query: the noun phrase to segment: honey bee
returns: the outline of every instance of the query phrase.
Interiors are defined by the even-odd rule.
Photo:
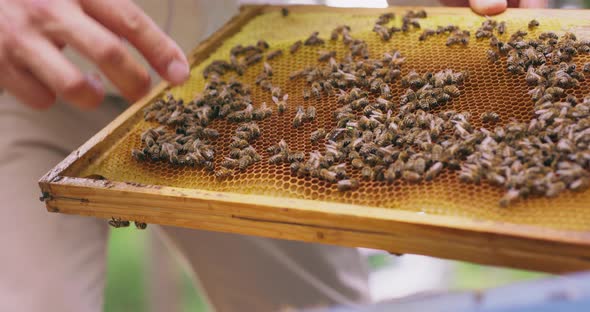
[[[319,37],[319,32],[315,31],[305,40],[303,44],[306,45],[310,46],[313,45],[322,45],[324,44],[324,40],[320,38]]]
[[[566,189],[566,186],[564,182],[558,181],[560,182],[551,183],[549,184],[545,193],[545,196],[550,197],[554,197]]]
[[[422,87],[426,84],[426,82],[416,71],[412,70],[406,75],[406,76],[402,78],[401,82],[403,87],[410,87],[413,89],[418,89]]]
[[[297,128],[302,125],[305,120],[306,115],[305,112],[305,111],[302,106],[298,106],[296,110],[296,112],[295,116],[293,120],[293,127],[296,128]]]
[[[306,72],[305,70],[296,70],[298,71],[294,71],[289,74],[289,79],[292,80],[293,80],[300,77],[305,76]]]
[[[490,38],[493,36],[493,32],[491,30],[479,29],[478,29],[475,34],[475,36],[477,39],[486,38]]]
[[[293,54],[299,50],[303,44],[303,43],[300,39],[290,46],[290,53]]]
[[[272,51],[268,53],[267,52],[266,59],[270,61],[282,55],[283,53],[283,51],[279,49],[276,50]]]
[[[437,176],[439,175],[443,168],[443,164],[439,161],[435,163],[426,171],[424,177],[427,182],[433,179]]]
[[[254,160],[249,156],[247,155],[240,158],[239,157],[239,161],[238,168],[243,171],[244,170],[252,164],[254,163]]]
[[[305,156],[303,152],[292,152],[288,154],[287,159],[288,161],[292,163],[295,162],[300,162],[304,160]]]
[[[232,148],[238,149],[242,149],[247,147],[251,145],[250,144],[247,140],[241,139],[240,139],[236,137],[230,144],[229,146]]]
[[[334,57],[335,57],[336,53],[336,51],[319,51],[318,54],[319,54],[318,61],[321,62],[325,62],[329,60]]]
[[[461,94],[459,89],[456,85],[452,84],[451,85],[447,85],[443,87],[443,89],[444,93],[448,94],[452,97],[457,97]]]
[[[391,34],[388,28],[378,24],[376,24],[373,29],[373,32],[377,33],[381,38],[382,40],[387,41],[391,38]]]
[[[313,132],[312,132],[310,137],[312,143],[315,143],[326,135],[326,132],[324,128],[320,128]]]
[[[414,17],[417,18],[427,18],[427,13],[424,9],[420,9],[422,10],[419,10],[414,13]]]
[[[252,116],[254,120],[262,120],[267,118],[271,116],[272,114],[272,108],[268,107],[266,103],[267,102],[262,102],[259,108],[255,109]]]
[[[240,154],[240,158],[245,156],[249,156],[252,158],[253,162],[257,162],[261,160],[261,158],[260,156],[252,146],[249,146],[241,150]]]
[[[414,28],[419,29],[421,28],[421,24],[416,20],[410,20],[408,23],[414,27]]]
[[[403,179],[408,182],[413,183],[417,183],[421,181],[422,180],[422,176],[419,174],[413,171],[408,170],[404,170],[401,175],[402,179]]]
[[[309,88],[304,88],[303,91],[303,98],[304,100],[308,100],[311,96],[311,92]]]
[[[319,82],[315,81],[314,81],[311,86],[311,92],[317,99],[321,98],[321,90],[323,89]]]
[[[502,207],[506,207],[520,197],[520,193],[518,190],[514,189],[511,189],[507,191],[499,201],[499,205]]]
[[[342,192],[349,191],[353,191],[358,189],[359,185],[359,184],[358,180],[354,179],[347,179],[345,180],[341,180],[337,182],[337,186],[338,190]]]
[[[337,28],[333,29],[331,33],[330,40],[334,41],[338,40],[339,35],[341,32],[341,28],[340,30],[337,26]]]
[[[537,85],[539,84],[544,80],[542,76],[536,73],[534,67],[532,66],[531,65],[527,71],[527,73],[525,79],[529,85],[534,86],[532,85]]]
[[[130,224],[130,222],[126,220],[121,220],[121,218],[116,218],[112,217],[108,222],[109,225],[115,228],[128,227]]]
[[[260,129],[258,125],[254,122],[249,122],[251,123],[246,123],[242,124],[238,127],[237,131],[242,131],[246,132],[250,134],[248,140],[258,138],[260,135]]]
[[[283,17],[287,17],[288,16],[290,12],[288,8],[284,7],[282,8],[281,9],[281,14]]]
[[[280,152],[270,157],[269,158],[269,164],[278,164],[284,162],[286,159],[286,153],[282,152]]]
[[[204,137],[212,139],[215,139],[219,137],[219,133],[216,129],[210,128],[205,128],[204,127],[203,132]]]
[[[426,40],[428,37],[433,36],[436,34],[436,31],[431,29],[425,29],[421,34],[419,37],[419,40],[422,41]]]
[[[533,29],[539,26],[541,24],[536,20],[535,19],[531,20],[528,24],[528,28],[530,29]]]
[[[387,12],[389,13],[384,13],[380,15],[375,23],[379,25],[383,25],[389,23],[390,21],[391,20],[395,18],[395,14],[391,12]]]
[[[295,175],[299,173],[302,166],[300,162],[292,162],[290,166],[290,170],[292,175]]]
[[[487,54],[488,60],[492,63],[496,63],[499,59],[500,58],[497,52],[491,49],[489,49],[488,51],[487,49]]]
[[[279,98],[274,96],[272,98],[273,102],[277,105],[278,112],[281,114],[285,112],[287,108],[287,106],[288,94],[284,94],[286,95],[283,95],[282,100],[279,100]]]
[[[414,159],[410,162],[407,164],[411,164],[411,170],[421,175],[425,172],[426,168],[426,163],[424,159],[425,158],[418,158]]]
[[[233,170],[223,167],[221,167],[216,170],[214,175],[217,180],[224,180],[232,176]]]
[[[568,185],[569,189],[573,190],[574,191],[583,191],[587,189],[590,184],[588,178],[584,177],[582,177],[575,180]]]
[[[324,180],[325,180],[331,183],[335,183],[337,180],[337,173],[324,168],[323,168],[319,170],[319,177]]]
[[[467,45],[469,41],[469,38],[467,37],[455,36],[449,36],[445,44],[447,45],[445,46],[459,45],[459,44],[463,45]]]
[[[221,163],[221,167],[223,167],[229,169],[233,169],[237,168],[239,164],[238,160],[231,158],[225,157],[223,161]],[[239,155],[240,154],[236,155],[239,156]]]
[[[245,60],[245,64],[248,66],[252,65],[256,63],[257,63],[262,60],[263,55],[259,53],[248,56]]]
[[[265,50],[269,48],[270,46],[267,42],[263,40],[259,40],[257,43],[257,47],[261,50]]]
[[[368,165],[366,165],[362,167],[361,171],[361,175],[365,180],[370,181],[375,180],[375,175],[376,177],[375,171],[372,166]]]
[[[136,149],[133,149],[131,152],[132,157],[140,161],[142,161],[146,159],[146,155],[145,155],[144,151]]]
[[[234,159],[238,159],[239,158],[241,153],[241,149],[239,148],[232,148],[229,153],[229,156]]]
[[[256,77],[255,82],[257,85],[261,85],[263,81],[269,79],[268,74],[264,72],[262,72]]]
[[[316,116],[316,108],[313,106],[308,106],[306,114],[305,119],[311,121],[315,120]]]
[[[563,95],[564,93],[564,89],[559,87],[550,87],[545,90],[546,95],[547,94],[549,94],[555,97],[559,97]]]
[[[351,162],[351,166],[356,169],[362,169],[365,165],[365,164],[361,158],[354,158]]]
[[[271,90],[271,96],[273,97],[280,98],[282,95],[282,91],[280,87],[273,87]]]
[[[263,71],[266,75],[271,76],[273,75],[273,70],[271,66],[271,65],[266,62],[264,62],[263,67]]]
[[[499,34],[502,35],[506,32],[506,22],[504,21],[500,21],[502,22],[498,23],[497,29],[496,29]]]

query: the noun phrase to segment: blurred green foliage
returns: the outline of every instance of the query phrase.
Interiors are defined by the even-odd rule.
[[[142,312],[149,311],[148,304],[148,289],[147,284],[149,280],[146,276],[146,262],[144,258],[149,256],[146,245],[149,234],[144,231],[138,231],[131,227],[112,231],[108,248],[107,277],[104,308],[104,312]],[[208,311],[203,298],[196,290],[188,274],[183,272],[181,283],[182,283],[181,306],[182,311],[199,312]]]
[[[147,232],[129,228],[112,231],[109,247],[107,281],[104,308],[104,312],[139,312],[149,311],[147,298],[148,294],[146,285],[149,281],[145,276],[146,263],[143,259],[148,256],[146,252],[146,244],[149,236]],[[457,290],[482,289],[505,285],[516,282],[540,278],[548,275],[539,273],[508,269],[484,266],[461,262],[453,262],[454,270],[453,277],[448,288]],[[182,284],[181,305],[182,311],[201,312],[208,311],[201,296],[195,288],[188,274],[184,274],[181,280]],[[395,264],[394,258],[386,254],[378,254],[367,257],[371,271],[377,271],[381,268]]]
[[[147,311],[146,291],[145,264],[142,259],[146,252],[146,243],[147,233],[141,232],[131,228],[119,229],[111,232],[108,250],[107,273],[107,283],[105,293],[105,297],[104,312],[122,312]]]
[[[464,262],[457,262],[455,266],[453,280],[450,287],[458,290],[477,289],[484,289],[502,286],[517,282],[537,279],[549,276],[546,274],[527,271],[494,267],[478,265]]]

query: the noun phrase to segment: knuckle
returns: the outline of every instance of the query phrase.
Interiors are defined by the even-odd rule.
[[[130,36],[137,36],[145,31],[145,17],[142,12],[138,9],[133,8],[125,16],[123,23],[123,27],[125,32]]]
[[[32,22],[44,22],[48,20],[53,20],[56,16],[57,0],[29,0],[25,2],[28,15]]]
[[[125,49],[122,43],[114,40],[104,44],[98,48],[97,57],[98,62],[103,63],[121,64],[123,62],[125,55]]]

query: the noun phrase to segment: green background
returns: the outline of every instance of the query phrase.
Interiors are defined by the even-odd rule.
[[[123,312],[148,311],[147,293],[149,280],[146,273],[147,241],[150,236],[147,231],[139,231],[131,227],[130,228],[113,230],[111,235],[108,256],[108,268],[104,312]],[[449,285],[449,290],[482,289],[504,285],[519,281],[535,279],[545,276],[543,274],[523,271],[482,266],[468,263],[452,261],[453,267],[453,273]],[[181,307],[182,311],[208,311],[202,297],[192,284],[187,273],[182,273],[182,279]],[[373,271],[392,265],[393,256],[379,254],[368,257],[369,265]]]

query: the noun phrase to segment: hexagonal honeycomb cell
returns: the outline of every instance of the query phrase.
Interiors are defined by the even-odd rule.
[[[275,73],[271,81],[290,95],[288,111],[281,115],[274,112],[271,117],[260,122],[261,136],[252,144],[264,159],[242,172],[236,172],[231,179],[217,182],[213,174],[202,169],[175,166],[162,162],[138,162],[130,156],[130,150],[141,146],[140,133],[158,124],[139,121],[126,136],[90,164],[79,176],[100,175],[112,180],[216,191],[326,201],[405,210],[428,214],[464,217],[470,219],[543,226],[549,228],[581,231],[590,229],[590,192],[575,193],[567,191],[555,198],[534,198],[519,201],[507,208],[499,208],[498,201],[505,190],[483,183],[478,185],[461,183],[455,172],[445,171],[433,181],[416,184],[409,184],[401,180],[391,183],[361,180],[360,171],[352,170],[352,177],[362,181],[358,190],[344,193],[338,191],[336,185],[314,178],[295,177],[291,175],[288,164],[270,165],[265,149],[284,138],[292,149],[308,152],[322,149],[322,145],[312,144],[309,139],[311,132],[321,127],[328,129],[335,127],[332,113],[337,106],[335,95],[304,101],[302,95],[306,83],[302,80],[290,81],[288,76],[291,71],[316,64],[319,50],[335,50],[338,58],[344,56],[345,48],[341,41],[334,42],[327,40],[332,29],[341,24],[351,25],[353,37],[365,40],[369,45],[371,57],[378,57],[384,52],[398,49],[407,59],[402,68],[402,76],[412,69],[420,72],[450,69],[469,72],[469,78],[461,89],[462,95],[442,108],[470,112],[477,116],[486,111],[497,111],[504,123],[512,119],[526,122],[532,115],[533,103],[527,93],[529,89],[523,77],[507,73],[505,60],[491,65],[487,60],[488,40],[476,40],[473,34],[484,19],[473,15],[442,17],[433,16],[420,21],[423,28],[435,28],[450,22],[472,31],[470,43],[465,47],[459,46],[445,47],[445,38],[434,36],[425,41],[418,41],[419,31],[395,34],[390,41],[384,42],[371,30],[378,14],[356,13],[332,13],[322,12],[292,12],[286,19],[277,12],[267,12],[252,19],[237,33],[227,40],[205,61],[193,67],[190,80],[182,86],[169,89],[173,95],[189,101],[204,88],[205,81],[201,72],[212,60],[228,58],[230,49],[237,44],[254,44],[260,39],[268,40],[272,49],[283,49],[286,53],[270,61]],[[215,141],[217,166],[229,152],[228,143],[238,124],[215,120],[210,126],[220,131],[220,137]],[[251,86],[253,104],[272,103],[270,94],[255,86],[254,79],[263,70],[260,63],[249,68],[239,80]],[[292,56],[286,51],[295,40],[304,39],[316,29],[326,41],[326,46],[313,47],[305,46]],[[538,18],[542,25],[529,34],[533,36],[543,31],[568,29],[585,21]],[[297,105],[317,107],[317,119],[296,129],[291,126]],[[516,29],[525,29],[529,20],[512,16],[506,21],[508,30],[503,40]],[[590,91],[587,80],[571,92],[580,98]],[[394,98],[398,98],[404,90],[398,81],[391,85]],[[579,66],[590,60],[589,56],[580,56],[576,60]],[[400,24],[401,11],[396,11],[398,16],[393,23]],[[478,118],[474,118],[474,127],[482,126]]]

